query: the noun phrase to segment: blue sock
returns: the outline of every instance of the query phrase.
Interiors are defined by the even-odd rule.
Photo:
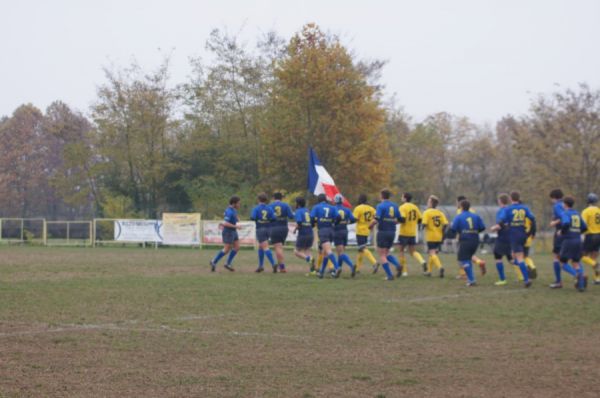
[[[215,264],[217,264],[220,260],[222,258],[225,256],[225,252],[222,250],[217,253],[218,254],[214,257],[213,262]]]
[[[284,263],[281,263],[280,262],[279,267],[281,270],[285,269],[285,264]]]
[[[347,254],[344,253],[340,255],[338,260],[341,266],[344,262],[345,263],[351,268],[353,267],[352,261],[351,260]]]
[[[306,255],[305,260],[307,263],[311,262],[311,256],[307,256]]]
[[[473,270],[473,266],[471,261],[467,261],[469,262],[464,262],[463,265],[469,282],[471,283],[475,282],[475,280]]]
[[[258,249],[258,250],[259,268],[263,268],[264,262],[264,258],[265,254],[263,249],[261,248]]]
[[[557,283],[561,283],[561,266],[559,261],[555,261],[553,262],[553,266],[555,277],[555,282]]]
[[[528,269],[524,261],[522,261],[518,263],[518,265],[519,267],[523,276],[524,281],[526,284],[529,280]]]
[[[577,271],[568,263],[564,263],[562,266],[563,270],[571,275],[575,277],[577,277]]]
[[[275,263],[272,252],[270,249],[267,249],[265,252],[265,254],[271,265],[272,267]]]
[[[388,279],[393,279],[393,275],[392,274],[388,263],[384,263],[383,265],[382,263],[382,268],[383,268],[386,274]]]
[[[228,265],[231,265],[233,260],[237,254],[237,251],[235,250],[231,250],[228,257],[227,262]]]
[[[329,259],[333,264],[336,271],[340,266],[340,265],[337,260],[335,255],[333,253],[328,256]]]
[[[500,280],[504,282],[505,278],[504,266],[502,261],[498,261],[496,264],[497,271],[499,275]]]
[[[324,256],[322,262],[320,272],[322,274],[324,274],[327,264],[327,263],[329,259],[327,256]]]
[[[390,254],[390,255],[387,256],[387,260],[394,265],[396,269],[400,269],[400,264],[396,257]]]

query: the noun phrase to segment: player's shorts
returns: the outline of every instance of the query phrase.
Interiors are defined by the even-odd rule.
[[[395,232],[393,231],[379,231],[377,234],[377,247],[380,248],[389,249],[393,246],[395,238]]]
[[[399,236],[398,237],[398,241],[397,243],[402,246],[412,246],[416,245],[416,237],[412,236],[414,237],[403,236],[401,235]]]
[[[259,243],[261,243],[269,240],[269,232],[270,232],[268,227],[262,227],[256,229],[256,238]]]
[[[525,246],[524,249],[524,257],[529,257],[530,250],[530,246]]]
[[[357,241],[357,246],[358,244],[359,249],[363,249],[367,247],[368,245],[368,236],[361,235],[357,235],[356,237]]]
[[[315,235],[312,234],[308,235],[298,235],[296,240],[295,247],[298,249],[307,249],[312,248],[314,241],[314,236]]]
[[[506,257],[511,262],[512,258],[511,252],[512,254],[511,246],[510,242],[496,240],[494,247],[494,257],[496,260],[500,260],[504,257]]]
[[[512,252],[515,253],[523,253],[524,251],[525,244],[528,238],[527,234],[523,233],[511,233],[510,238],[510,247]]]
[[[272,226],[270,230],[270,240],[271,244],[285,244],[285,242],[287,238],[288,233],[288,229],[287,225],[285,226]]]
[[[442,242],[427,242],[427,247],[428,251],[433,250],[439,251],[441,250]]]
[[[333,228],[323,228],[318,230],[318,235],[320,244],[326,243],[330,243],[334,241],[334,232]]]
[[[561,261],[565,262],[569,260],[572,260],[576,262],[580,261],[582,254],[582,244],[580,238],[569,238],[567,239],[563,239],[559,256]]]
[[[236,229],[225,228],[222,232],[222,239],[224,244],[233,244],[234,242],[239,240],[238,233]]]
[[[334,233],[334,245],[337,246],[347,246],[348,244],[348,231],[346,230],[336,230]]]
[[[561,249],[561,245],[564,238],[562,235],[558,235],[556,231],[554,234],[553,243],[553,254],[560,254]]]
[[[596,252],[600,251],[600,234],[587,234],[584,239],[583,246],[583,251],[587,253]]]
[[[479,242],[475,240],[466,240],[462,241],[459,241],[459,246],[457,258],[460,262],[470,261],[477,251],[479,244]]]

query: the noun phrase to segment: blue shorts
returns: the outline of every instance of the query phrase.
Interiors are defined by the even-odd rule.
[[[347,246],[348,242],[348,231],[346,230],[338,230],[334,231],[334,245],[337,246]]]
[[[298,249],[307,249],[312,248],[314,241],[314,236],[315,235],[312,234],[308,235],[298,235],[296,240],[295,247]]]
[[[586,234],[584,240],[583,247],[583,251],[587,253],[598,252],[600,249],[600,234]]]
[[[496,240],[494,247],[493,253],[496,260],[501,260],[504,256],[505,258],[506,256],[507,260],[512,261],[512,250],[511,243],[509,242]]]
[[[398,236],[398,244],[402,246],[412,246],[416,245],[416,237],[412,236],[414,237],[403,236],[402,235]]]
[[[287,225],[285,226],[272,226],[270,230],[270,240],[271,244],[280,244],[278,243],[285,244],[287,237],[288,233],[288,229]]]
[[[259,243],[261,243],[269,240],[269,228],[267,227],[256,228],[256,238]]]
[[[226,228],[222,231],[222,239],[224,244],[233,244],[234,242],[239,240],[238,233],[236,229],[232,229]]]
[[[559,235],[555,232],[553,240],[553,254],[560,254],[562,242],[564,238],[562,235]]]
[[[359,249],[362,249],[368,246],[368,236],[361,235],[357,235],[356,237],[357,241],[357,245],[359,246]]]
[[[562,262],[566,262],[570,260],[577,262],[581,260],[582,254],[582,244],[580,238],[569,238],[567,239],[563,239],[562,241],[560,253],[559,255]]]
[[[510,239],[510,247],[512,252],[515,253],[524,253],[524,247],[528,237],[525,233],[521,234],[511,234]]]
[[[443,242],[427,242],[427,247],[428,251],[430,250],[434,250],[438,251],[441,249],[442,243]]]
[[[470,261],[477,251],[479,244],[479,242],[475,240],[466,240],[464,241],[459,241],[458,256],[457,254],[458,261],[463,262]]]
[[[380,248],[389,249],[393,246],[395,238],[395,231],[379,231],[377,234],[377,247]]]
[[[334,241],[334,232],[333,228],[323,228],[318,230],[318,235],[320,244],[326,243],[330,243]]]

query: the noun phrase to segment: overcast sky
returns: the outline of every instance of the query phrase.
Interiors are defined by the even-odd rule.
[[[240,31],[242,37],[250,43],[263,32],[275,30],[287,38],[308,22],[316,22],[323,29],[340,35],[344,43],[362,58],[388,60],[382,79],[386,87],[386,95],[396,94],[397,102],[418,121],[430,113],[444,111],[467,116],[478,122],[493,122],[507,113],[520,115],[528,110],[530,100],[535,94],[548,92],[586,82],[594,88],[600,88],[600,0],[439,0],[435,1],[331,0],[304,1],[266,0],[261,1],[139,0],[0,0],[0,115],[9,115],[20,104],[30,102],[43,109],[57,98],[86,113],[96,94],[96,87],[104,82],[102,66],[126,66],[135,58],[143,68],[152,69],[159,65],[165,54],[172,52],[171,83],[185,82],[191,73],[189,56],[205,56],[204,43],[213,28],[226,28],[231,32]]]

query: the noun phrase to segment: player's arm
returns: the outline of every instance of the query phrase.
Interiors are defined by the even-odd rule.
[[[375,216],[372,222],[370,223],[369,228],[370,229],[371,229],[376,225],[377,225],[382,216],[382,207],[380,206],[378,206],[375,213]]]
[[[587,223],[580,216],[580,227],[581,233],[583,233],[587,231],[588,229]]]

